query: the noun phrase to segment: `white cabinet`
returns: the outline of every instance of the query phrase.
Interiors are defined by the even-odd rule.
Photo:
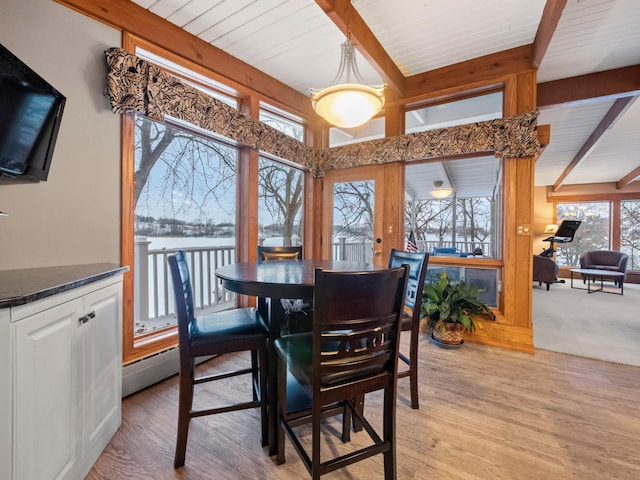
[[[13,387],[12,464],[12,479],[17,480],[83,479],[119,426],[121,419],[121,354],[122,276],[118,275],[21,306],[11,308],[12,383]]]

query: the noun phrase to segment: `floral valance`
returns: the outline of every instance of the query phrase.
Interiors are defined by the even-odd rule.
[[[315,177],[323,176],[325,171],[332,169],[455,155],[477,152],[494,151],[497,157],[518,158],[536,156],[541,149],[536,130],[538,111],[508,118],[392,137],[322,150],[316,150],[212,97],[155,66],[117,47],[106,50],[108,69],[107,88],[105,94],[109,99],[114,113],[137,112],[163,122],[165,116],[171,116],[224,136],[245,145],[297,163],[310,169]]]

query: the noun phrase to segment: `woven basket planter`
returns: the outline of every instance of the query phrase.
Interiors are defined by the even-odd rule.
[[[437,341],[444,344],[451,345],[459,345],[463,343],[463,334],[465,330],[464,326],[460,324],[446,323],[444,333],[441,329],[440,325],[433,329],[432,334],[433,338]]]

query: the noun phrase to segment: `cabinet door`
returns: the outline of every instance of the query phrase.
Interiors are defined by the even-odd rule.
[[[80,325],[78,319],[83,313],[83,299],[76,299],[32,315],[15,324],[15,364],[14,429],[15,439],[14,466],[14,478],[23,480],[60,479],[69,477],[78,467],[80,459],[77,444],[80,432],[81,410],[79,403],[80,373],[77,343],[79,338]]]
[[[118,283],[87,294],[84,298],[84,313],[86,321],[80,328],[81,332],[83,383],[83,436],[81,444],[83,445],[83,467],[87,470],[80,473],[86,474],[118,428],[121,422],[122,348],[121,326],[122,304],[122,284]]]
[[[3,387],[0,390],[0,478],[7,479],[11,478],[12,426],[12,392],[11,387],[12,383],[11,368],[12,363],[11,358],[12,351],[10,340],[10,312],[8,308],[0,308],[0,383]]]

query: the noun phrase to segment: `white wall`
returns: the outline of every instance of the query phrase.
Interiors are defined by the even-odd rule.
[[[0,215],[0,270],[71,264],[120,261],[120,117],[111,112],[103,93],[106,81],[105,49],[122,45],[120,32],[49,0],[0,0],[0,42],[66,96],[67,100],[47,182],[22,184],[0,183],[0,211],[8,213],[6,217]]]

